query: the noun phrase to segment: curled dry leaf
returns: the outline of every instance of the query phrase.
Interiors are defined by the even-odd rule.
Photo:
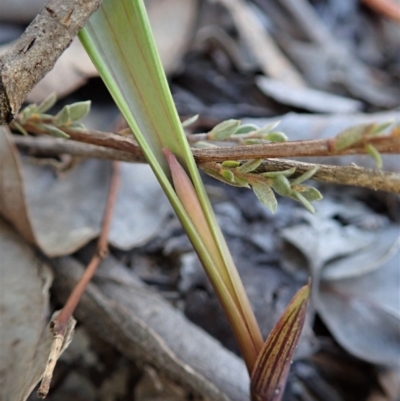
[[[391,254],[391,258],[374,270],[362,275],[330,281],[326,280],[321,283],[316,307],[322,318],[336,339],[347,351],[360,358],[373,363],[400,367],[400,295],[399,291],[400,285],[400,253],[398,247],[396,252]]]
[[[316,309],[336,340],[350,353],[369,362],[391,366],[398,366],[400,362],[400,263],[400,229],[398,225],[388,224],[380,230],[368,232],[351,225],[342,226],[331,217],[341,215],[340,208],[326,206],[333,212],[327,220],[317,215],[310,218],[310,225],[303,224],[283,230],[283,237],[302,252],[305,256],[313,276],[315,286],[313,292]],[[347,211],[353,218],[358,210],[351,210],[350,204]]]
[[[298,291],[272,330],[264,344],[262,349],[258,357],[253,371],[251,377],[251,393],[253,401],[281,401],[289,372],[293,356],[299,340],[305,319],[310,291],[310,283]]]
[[[51,270],[44,264],[37,259],[33,251],[24,241],[4,220],[0,219],[0,253],[1,257],[0,270],[0,325],[1,329],[0,342],[0,399],[4,401],[25,401],[41,378],[44,372],[52,341],[52,335],[46,324],[46,319],[49,307],[49,290],[53,277]]]

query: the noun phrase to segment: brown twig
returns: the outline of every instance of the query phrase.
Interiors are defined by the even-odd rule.
[[[103,220],[103,224],[96,251],[88,265],[81,279],[72,292],[65,305],[58,316],[53,321],[53,331],[56,336],[64,333],[66,326],[86,288],[92,278],[100,263],[108,254],[108,238],[112,214],[116,200],[120,177],[119,172],[119,165],[118,161],[114,161],[111,181]]]
[[[52,69],[58,58],[69,45],[90,16],[100,6],[101,0],[48,0],[45,6],[25,31],[18,41],[0,58],[0,124],[9,123],[17,113],[27,94],[44,75]]]
[[[367,153],[364,145],[360,144],[338,151],[332,149],[332,139],[320,139],[316,140],[292,141],[278,143],[271,143],[252,145],[233,146],[216,147],[204,149],[200,149],[192,148],[193,154],[197,163],[214,162],[221,162],[227,160],[243,160],[288,157],[317,157],[350,155],[363,154]],[[86,130],[70,128],[63,128],[63,131],[69,135],[71,139],[78,141],[124,151],[128,152],[136,156],[138,161],[142,162],[145,161],[144,155],[132,136],[125,136],[113,133],[91,130]],[[368,140],[380,153],[395,154],[400,153],[400,136],[397,134],[392,135],[373,137]],[[28,132],[32,132],[40,135],[44,133],[34,125],[29,123],[23,126]],[[398,129],[394,128],[392,134]]]
[[[45,398],[49,390],[50,385],[56,361],[61,353],[64,344],[68,337],[71,338],[71,332],[75,323],[71,323],[73,314],[81,298],[102,260],[106,258],[108,254],[108,237],[110,229],[112,215],[116,201],[120,177],[119,170],[119,161],[114,161],[112,165],[113,169],[103,221],[103,225],[97,245],[96,251],[83,274],[66,301],[65,305],[57,316],[51,321],[51,328],[54,338],[48,361],[43,379],[37,393],[40,398]]]
[[[141,153],[136,153],[136,147],[134,155],[128,151],[120,151],[102,146],[98,146],[81,143],[75,141],[46,137],[24,137],[13,135],[14,141],[18,148],[32,155],[43,156],[52,156],[62,154],[69,154],[81,157],[86,157],[133,162],[144,162],[145,160]],[[397,173],[386,172],[379,170],[366,169],[355,166],[334,166],[319,164],[319,169],[313,178],[319,181],[345,185],[355,185],[382,191],[400,193],[400,175]],[[269,158],[265,160],[261,167],[265,171],[278,171],[296,167],[297,173],[301,174],[313,167],[315,164],[286,160]],[[216,163],[212,161],[213,162],[199,163],[199,167],[206,166],[210,163]],[[192,150],[201,154],[204,150],[196,149]],[[235,160],[229,154],[228,160]],[[226,148],[226,150],[235,148]]]
[[[354,165],[348,166],[336,166],[321,164],[308,163],[290,160],[276,159],[267,159],[257,168],[257,173],[283,171],[295,167],[296,171],[292,177],[296,178],[318,165],[318,171],[313,175],[312,179],[318,181],[337,184],[350,185],[385,191],[400,194],[400,174],[393,172],[387,172],[380,170],[362,168]],[[199,165],[200,168],[204,167],[210,170],[217,171],[221,169],[213,163],[205,163]]]

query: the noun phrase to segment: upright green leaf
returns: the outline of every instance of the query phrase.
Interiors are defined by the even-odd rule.
[[[246,347],[241,338],[239,342],[248,367],[251,368],[262,345],[262,337],[244,289],[212,209],[173,102],[166,78],[155,46],[146,12],[142,0],[103,0],[99,9],[93,14],[85,28],[79,35],[83,44],[131,129],[189,236],[210,277],[217,292],[221,291],[220,299],[238,338],[244,329],[250,341]],[[217,249],[214,254],[208,249],[173,188],[170,168],[163,153],[164,148],[172,152],[189,175],[194,186]],[[234,303],[243,327],[239,328],[237,320],[230,309],[230,299]],[[235,131],[239,123],[233,121],[230,126],[225,128]],[[219,135],[226,135],[221,129]],[[219,273],[215,277],[215,269]]]

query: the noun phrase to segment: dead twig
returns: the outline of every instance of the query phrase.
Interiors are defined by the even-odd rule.
[[[388,172],[376,169],[366,169],[355,165],[345,166],[336,166],[321,164],[308,163],[290,160],[276,159],[266,159],[257,170],[257,173],[277,171],[283,171],[295,167],[296,171],[293,178],[301,175],[318,165],[318,171],[313,175],[312,179],[318,181],[329,183],[345,185],[350,185],[400,194],[400,173]],[[204,163],[199,165],[200,168],[204,167],[212,170],[217,171],[215,163]]]
[[[288,157],[317,157],[350,155],[363,154],[367,154],[364,144],[357,144],[339,151],[333,149],[331,139],[318,139],[316,140],[292,141],[277,143],[269,143],[253,145],[242,145],[230,147],[226,146],[203,149],[199,149],[193,148],[192,151],[197,163],[214,162],[221,162],[227,160],[243,160]],[[106,132],[91,130],[86,130],[63,127],[63,131],[69,135],[71,139],[82,142],[128,152],[135,156],[136,160],[141,162],[145,161],[143,154],[133,137]],[[372,137],[367,142],[371,144],[382,154],[396,154],[400,153],[400,137],[395,128],[392,133],[386,136]],[[33,124],[27,124],[24,126],[27,131],[41,135],[44,133]],[[203,134],[196,135],[190,135],[188,139],[192,142],[202,140],[206,139]],[[27,143],[29,139],[19,139],[19,146],[23,146],[22,143]],[[33,150],[35,147],[34,143],[30,141],[30,146]]]
[[[60,313],[52,320],[51,325],[52,331],[54,336],[54,340],[52,350],[54,354],[59,355],[68,331],[72,316],[78,304],[88,285],[95,273],[102,260],[106,258],[108,254],[108,237],[110,229],[112,215],[117,196],[120,176],[119,171],[119,161],[114,161],[111,181],[106,205],[101,233],[97,245],[96,251],[83,274],[71,293]],[[56,358],[50,357],[48,363],[48,367],[38,390],[38,396],[43,398],[47,395],[56,361]]]
[[[69,45],[90,16],[99,6],[102,0],[49,0],[42,10],[28,27],[20,38],[5,54],[0,57],[0,124],[9,123],[17,113],[27,94],[42,77],[52,69],[58,58]]]
[[[13,136],[14,142],[18,148],[32,155],[41,156],[52,156],[62,154],[70,154],[76,156],[88,158],[95,158],[133,162],[145,162],[143,155],[134,143],[133,139],[122,137],[116,134],[109,134],[111,138],[118,137],[117,146],[123,144],[124,149],[134,148],[134,152],[117,150],[112,148],[81,143],[75,141],[46,137],[31,137]],[[400,193],[400,174],[378,170],[368,169],[356,166],[334,166],[319,164],[319,168],[313,179],[324,182],[346,185],[355,185],[376,190],[380,190],[389,192]],[[225,152],[222,159],[217,154],[216,161],[250,159],[259,158],[266,159],[261,167],[263,172],[285,170],[295,166],[297,173],[301,174],[315,166],[315,164],[299,162],[290,160],[274,159],[258,155],[255,157],[248,154],[244,158],[241,153],[235,158],[229,151],[233,151],[236,147],[214,148],[210,150],[221,149]],[[216,162],[209,153],[209,149],[192,149],[200,168]],[[303,146],[300,141],[277,144],[246,146],[239,148],[256,147],[268,147],[278,145],[284,145],[283,150],[289,149],[288,144],[299,144]],[[380,142],[374,144],[381,152],[384,147],[391,148],[388,144]],[[327,144],[326,139],[316,141],[301,141],[305,142],[313,142],[310,148],[316,147],[314,142]],[[205,160],[212,160],[204,163],[198,161],[206,153]],[[321,150],[326,153],[324,146],[319,145]],[[361,154],[366,152],[360,149]],[[392,152],[399,153],[398,149]],[[280,156],[286,156],[285,152]],[[309,156],[315,156],[312,152]]]

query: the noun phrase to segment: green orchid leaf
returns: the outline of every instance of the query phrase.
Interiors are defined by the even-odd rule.
[[[254,369],[251,376],[251,391],[252,401],[281,401],[293,357],[296,348],[303,328],[306,315],[310,291],[310,283],[298,291],[270,333],[259,355]]]
[[[186,231],[210,278],[234,331],[248,368],[252,368],[256,356],[262,345],[262,337],[249,302],[207,195],[176,110],[154,41],[144,5],[142,0],[103,0],[99,8],[91,17],[79,37],[129,126]],[[163,150],[171,153],[187,173],[193,185],[208,225],[211,240],[216,244],[210,249],[205,242],[205,238],[188,213],[174,187],[171,169]],[[219,137],[227,135],[229,130],[235,131],[241,122],[230,122],[217,129]]]

